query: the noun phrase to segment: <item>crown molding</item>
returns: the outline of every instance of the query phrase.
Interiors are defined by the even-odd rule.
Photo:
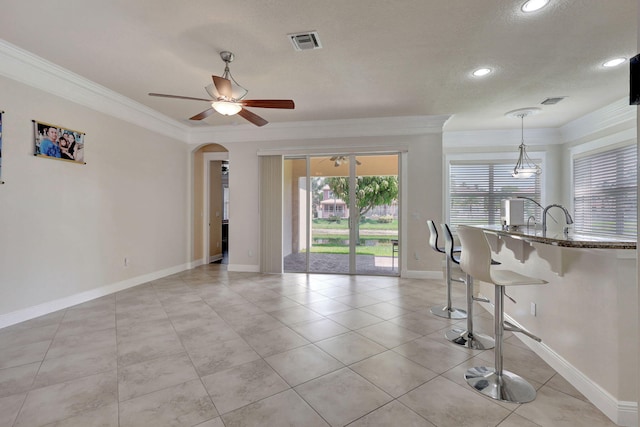
[[[443,148],[449,148],[476,147],[489,147],[518,146],[522,139],[522,133],[521,129],[512,129],[508,130],[493,130],[445,132],[443,135]],[[539,129],[525,129],[524,134],[524,139],[527,146],[536,146],[562,144],[560,130],[552,128],[541,128]]]
[[[52,94],[92,109],[185,142],[188,140],[189,128],[179,122],[128,98],[20,48],[0,38],[0,75]]]
[[[416,135],[442,133],[443,127],[451,115],[434,115],[432,116],[412,116],[316,121],[276,123],[271,123],[266,127],[259,128],[249,124],[236,126],[222,126],[191,129],[189,133],[189,144],[200,144],[209,142],[222,143],[264,141],[356,137],[396,136],[401,135]]]
[[[524,129],[524,138],[527,146],[562,144],[573,142],[610,128],[627,123],[635,128],[637,110],[628,104],[628,99],[624,98],[572,121],[562,127],[556,128]],[[444,132],[443,137],[443,147],[448,148],[477,147],[492,147],[507,146],[518,144],[521,139],[521,129],[513,129],[509,130],[495,130]]]
[[[331,146],[323,143],[321,147],[315,146],[311,147],[299,146],[283,146],[276,148],[262,148],[257,150],[257,156],[284,155],[346,155],[363,153],[374,154],[405,153],[409,151],[409,144],[403,143],[395,143],[391,145],[378,145],[374,144],[366,145],[348,145],[347,148],[344,144]]]
[[[585,115],[567,124],[560,128],[563,142],[571,142],[579,140],[597,132],[601,132],[606,129],[626,123],[633,125],[635,127],[637,116],[637,107],[629,104],[628,98],[623,98],[608,105]]]
[[[275,123],[259,128],[250,124],[222,126],[191,127],[171,118],[18,47],[0,38],[0,75],[120,119],[189,144],[248,142],[288,140],[435,134],[442,134],[445,148],[467,147],[510,146],[519,142],[521,138],[520,130],[496,130],[443,132],[443,128],[451,115],[411,116],[296,122]],[[525,129],[525,141],[527,145],[551,145],[577,141],[590,135],[615,126],[629,124],[635,126],[636,109],[624,98],[575,120],[559,128]]]
[[[272,123],[265,127],[259,128],[250,124],[242,125],[195,127],[190,127],[53,63],[37,56],[6,41],[0,39],[0,75],[109,115],[190,144],[307,139],[349,137],[407,135],[442,133],[443,127],[450,115],[394,117],[298,122]]]

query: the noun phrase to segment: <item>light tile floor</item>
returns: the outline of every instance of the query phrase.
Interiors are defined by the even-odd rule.
[[[0,330],[0,426],[197,426],[201,427],[260,426],[502,426],[610,426],[614,425],[578,392],[516,338],[509,335],[505,342],[505,367],[525,376],[539,391],[536,401],[521,405],[493,401],[478,394],[465,384],[463,374],[468,367],[492,364],[493,352],[465,350],[448,342],[442,336],[455,323],[429,314],[429,307],[445,300],[442,281],[400,279],[393,277],[287,274],[281,276],[226,272],[226,266],[213,263]],[[479,309],[476,323],[485,329],[492,324],[491,315]],[[463,303],[462,290],[456,290],[456,303]]]

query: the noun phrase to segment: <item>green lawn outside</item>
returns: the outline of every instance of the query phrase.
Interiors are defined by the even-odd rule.
[[[380,223],[373,220],[367,219],[360,223],[360,229],[365,230],[398,230],[398,221],[394,220],[390,223]],[[339,223],[336,221],[330,221],[323,219],[316,219],[312,220],[312,229],[348,229],[348,219],[344,218]]]
[[[365,255],[384,256],[391,257],[392,253],[392,245],[379,245],[377,246],[356,246],[356,254],[361,255]],[[317,244],[311,248],[311,253],[343,254],[349,254],[349,246],[337,246]]]
[[[391,239],[397,239],[398,222],[395,220],[390,223],[380,223],[374,220],[366,219],[358,225],[360,230],[369,230],[366,236],[360,236],[360,245],[356,245],[356,254],[360,255],[391,256],[392,247],[391,243]],[[311,249],[311,253],[345,254],[349,254],[349,246],[343,243],[349,238],[348,219],[341,220],[340,222],[321,219],[314,219],[312,222],[312,235],[313,239],[323,239],[330,240],[326,243],[314,243]],[[344,233],[329,232],[323,233],[322,230],[344,230]],[[388,234],[384,233],[376,234],[375,231],[395,231],[395,234]],[[374,244],[367,245],[367,241],[378,241]]]
[[[373,240],[381,241],[380,244],[390,244],[390,240],[397,239],[397,235],[382,235],[368,234],[364,236],[360,236],[360,241]],[[348,233],[333,234],[313,233],[312,236],[313,239],[330,239],[338,241],[350,239]]]

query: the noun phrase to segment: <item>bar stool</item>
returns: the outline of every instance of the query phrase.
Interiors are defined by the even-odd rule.
[[[491,269],[491,249],[484,233],[481,229],[461,225],[457,230],[463,249],[460,261],[461,269],[478,280],[495,285],[495,313],[494,317],[495,333],[495,368],[485,367],[475,367],[468,370],[465,374],[465,379],[469,385],[482,394],[497,400],[518,403],[525,403],[534,400],[536,396],[536,390],[528,382],[518,375],[503,369],[503,338],[504,330],[523,333],[537,341],[542,341],[538,337],[504,320],[504,306],[505,286],[532,285],[539,285],[547,283],[543,280],[522,275],[513,271]]]
[[[399,243],[398,239],[393,239],[391,240],[392,248],[392,270],[395,270],[395,259],[397,253],[398,255],[398,247]]]
[[[448,252],[442,247],[438,246],[438,232],[433,220],[428,220],[427,222],[430,232],[429,244],[434,251],[445,254],[446,255],[445,274],[446,290],[447,300],[446,305],[442,306],[442,305],[435,306],[430,309],[431,313],[437,316],[450,319],[464,319],[468,317],[466,311],[452,306],[451,287],[451,281],[464,282],[461,280],[451,278],[451,258]],[[451,253],[460,251],[460,249],[452,248]]]
[[[494,348],[495,342],[493,338],[487,335],[474,332],[473,325],[473,301],[490,302],[488,299],[476,297],[473,294],[474,288],[472,276],[465,271],[466,294],[467,314],[466,329],[455,328],[445,333],[445,337],[452,342],[470,349],[483,350]],[[452,234],[447,224],[441,224],[445,242],[445,251],[454,263],[460,264],[460,255],[454,252],[454,242]],[[466,250],[463,245],[462,252]]]

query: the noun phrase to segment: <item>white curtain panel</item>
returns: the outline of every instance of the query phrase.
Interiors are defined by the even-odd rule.
[[[283,197],[282,191],[283,179],[283,158],[280,154],[271,156],[260,156],[260,176],[261,180],[260,187],[260,272],[265,273],[283,273],[282,239]]]

